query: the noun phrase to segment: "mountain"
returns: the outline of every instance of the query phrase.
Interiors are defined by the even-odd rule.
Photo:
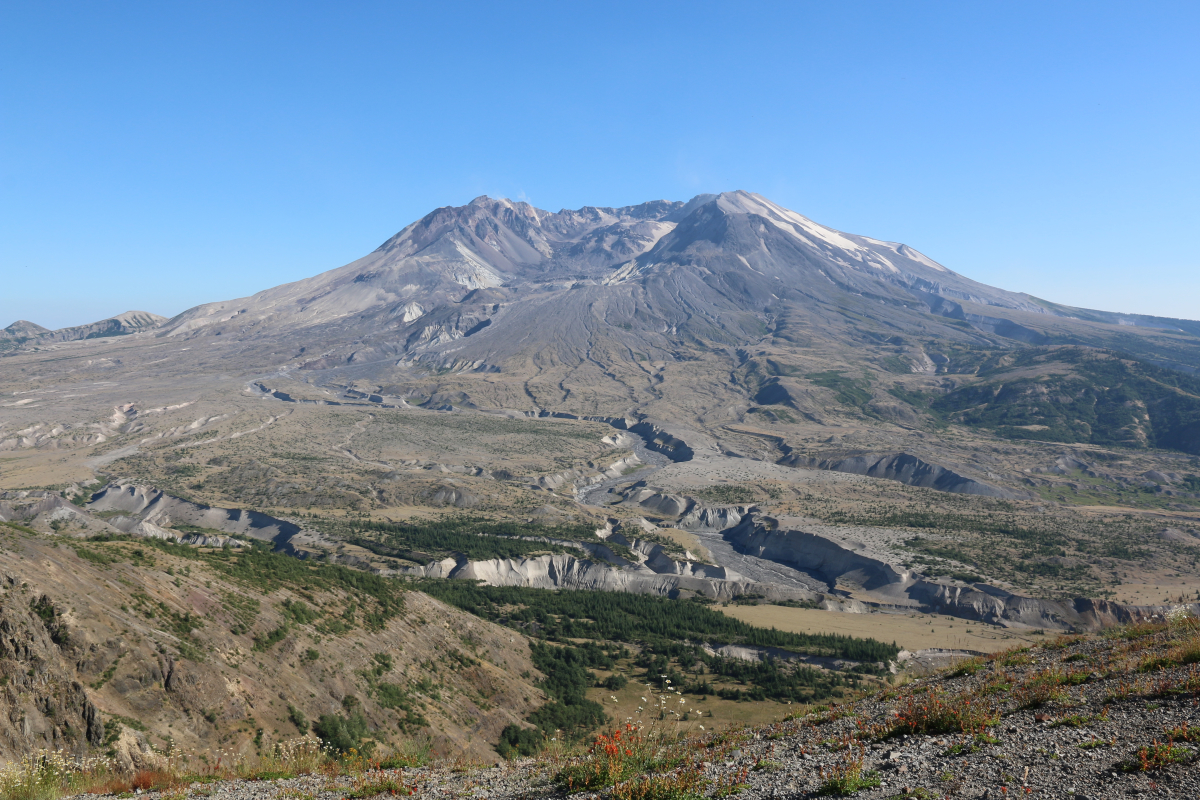
[[[5,338],[26,339],[33,338],[51,331],[37,324],[24,320],[19,320],[0,331]]]
[[[53,333],[22,322],[8,328],[7,349],[142,332],[161,343],[208,339],[203,347],[184,346],[171,362],[191,376],[235,368],[251,375],[285,371],[318,385],[398,397],[411,404],[686,419],[706,430],[716,420],[762,412],[777,422],[794,412],[819,425],[834,419],[917,426],[953,422],[1006,438],[1045,437],[1054,442],[1116,443],[1198,452],[1187,430],[1200,399],[1187,387],[1153,388],[1149,370],[1200,373],[1200,322],[1076,308],[985,285],[962,276],[908,245],[834,230],[750,192],[736,191],[615,208],[595,207],[549,212],[521,202],[480,197],[463,206],[440,208],[402,229],[371,253],[345,266],[245,298],[201,305],[168,320],[141,311]],[[1122,392],[1137,383],[1153,397],[1138,424],[1099,408],[1127,402],[1126,396],[1099,383],[1078,395],[1069,414],[1094,420],[1085,429],[1068,421],[1041,422],[1046,413],[976,408],[988,397],[1005,398],[993,369],[1014,352],[1037,353],[1037,371],[1071,377],[1070,386],[1095,383],[1095,363],[1077,358],[1077,347],[1105,352],[1134,365]],[[1041,378],[1022,404],[1061,397]]]
[[[659,201],[619,208],[588,207],[551,213],[523,203],[480,197],[463,207],[440,208],[394,235],[368,256],[321,275],[236,300],[198,306],[159,326],[154,335],[179,338],[226,336],[269,353],[291,347],[291,366],[319,374],[314,380],[366,380],[405,396],[456,398],[457,405],[504,406],[515,391],[540,408],[590,414],[641,409],[663,397],[665,377],[646,367],[720,353],[732,362],[733,378],[706,375],[707,389],[731,401],[790,406],[810,415],[827,416],[801,379],[806,375],[833,371],[826,381],[863,381],[849,373],[936,374],[949,359],[1033,347],[1081,346],[1114,350],[1173,371],[1200,372],[1200,322],[1072,308],[972,281],[907,245],[833,230],[750,192],[735,191],[678,202]],[[898,403],[895,393],[878,386],[850,407],[909,419],[930,409]],[[468,373],[508,376],[472,382]]]
[[[166,321],[166,317],[143,311],[128,311],[116,316],[88,324],[58,329],[52,331],[34,323],[22,320],[18,321],[3,329],[0,336],[0,347],[6,339],[12,345],[64,342],[126,335],[152,329]]]
[[[241,338],[307,331],[317,344],[349,339],[345,360],[366,343],[382,356],[419,355],[432,359],[451,350],[470,360],[498,365],[530,348],[515,345],[537,337],[561,359],[583,361],[589,338],[620,327],[648,345],[666,350],[691,339],[745,345],[769,331],[777,336],[799,332],[817,322],[831,334],[856,339],[866,320],[891,335],[932,333],[971,342],[1043,344],[1104,339],[1114,326],[1196,339],[1200,323],[1070,308],[981,284],[959,275],[907,245],[835,231],[750,192],[698,196],[687,203],[660,201],[622,208],[586,208],[550,213],[523,203],[479,197],[464,207],[439,209],[402,230],[370,254],[341,268],[237,300],[207,304],[188,310],[162,326],[160,336],[233,335]],[[1151,355],[1169,361],[1180,356],[1172,346],[1150,344]],[[1200,358],[1193,352],[1184,366],[1200,367]],[[478,334],[469,344],[457,340]]]
[[[681,327],[698,315],[714,318],[724,311],[764,314],[779,304],[833,301],[843,294],[876,298],[897,306],[931,307],[939,314],[961,318],[960,302],[1046,314],[1051,312],[1031,298],[987,287],[959,276],[907,246],[836,232],[748,192],[698,196],[687,203],[659,201],[625,208],[593,208],[549,213],[525,204],[482,197],[461,208],[441,208],[401,231],[365,258],[313,278],[271,289],[249,298],[197,307],[171,320],[164,330],[174,336],[232,322],[240,332],[259,324],[294,329],[335,323],[362,314],[401,331],[441,305],[470,303],[478,299],[514,300],[523,292],[574,292],[585,304],[604,296],[647,300],[651,307],[636,314],[646,329]]]

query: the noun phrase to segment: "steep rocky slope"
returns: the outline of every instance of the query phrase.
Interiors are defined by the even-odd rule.
[[[1089,639],[1059,639],[964,661],[947,671],[830,708],[780,708],[780,721],[770,725],[707,730],[697,721],[687,737],[663,736],[655,720],[640,717],[597,741],[590,753],[520,760],[489,769],[441,763],[414,769],[372,771],[340,777],[296,776],[271,784],[267,791],[331,800],[353,793],[392,791],[423,798],[578,798],[671,797],[805,798],[852,795],[867,800],[952,797],[996,799],[1017,796],[1095,800],[1128,796],[1195,797],[1200,791],[1200,712],[1200,640],[1195,619],[1176,618]],[[242,800],[266,796],[262,783],[234,780],[183,789],[186,795]],[[674,698],[673,692],[650,690],[656,708],[660,696]]]
[[[13,758],[41,747],[74,751],[111,748],[124,764],[143,762],[150,744],[162,752],[170,743],[195,753],[223,748],[248,753],[297,734],[321,716],[361,713],[384,746],[412,736],[431,735],[437,752],[489,759],[502,727],[519,721],[542,701],[525,638],[446,606],[422,594],[365,583],[372,577],[337,567],[307,567],[290,558],[184,547],[169,552],[128,542],[82,543],[67,539],[52,541],[0,524],[4,552],[0,612],[0,700],[0,758]]]

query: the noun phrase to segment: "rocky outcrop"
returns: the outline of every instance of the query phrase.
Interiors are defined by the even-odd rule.
[[[442,506],[451,506],[457,508],[469,508],[477,505],[480,501],[479,497],[461,488],[452,486],[438,486],[428,496],[429,505]]]
[[[529,486],[550,491],[554,491],[568,485],[577,491],[581,488],[602,482],[607,479],[620,478],[628,469],[634,469],[642,465],[641,459],[634,453],[600,469],[572,469],[544,476],[532,476],[520,480],[527,481]]]
[[[661,544],[635,537],[627,538],[626,531],[607,533],[608,540],[625,546],[638,557],[640,567],[650,570],[658,574],[670,574],[724,580],[745,581],[745,577],[726,567],[698,561],[688,552],[684,560],[672,558]]]
[[[19,320],[0,330],[0,338],[15,339],[19,341],[27,340],[51,332],[51,330],[32,322],[25,320]]]
[[[265,746],[299,735],[297,719],[344,713],[343,699],[353,695],[372,730],[397,732],[400,722],[408,736],[431,736],[435,754],[496,760],[492,747],[505,725],[517,724],[543,701],[525,638],[414,591],[402,592],[403,611],[377,625],[345,620],[337,633],[317,630],[320,620],[297,621],[286,614],[287,604],[301,599],[323,619],[339,613],[346,598],[329,592],[320,582],[246,582],[200,558],[122,543],[89,543],[88,554],[145,554],[145,559],[92,560],[54,540],[15,531],[6,537],[0,584],[0,763],[43,748],[81,754],[110,748],[118,765],[126,769],[156,765],[150,743],[161,753],[170,741],[185,752],[254,753],[256,729],[264,729]],[[420,717],[382,703],[363,674],[380,666],[376,653],[392,657],[381,679],[413,693]],[[476,661],[438,675],[431,665],[448,652],[469,652]],[[427,678],[442,692],[436,703],[409,686]],[[286,628],[288,633],[264,651],[263,636]]]
[[[886,561],[853,542],[836,540],[824,535],[758,523],[749,515],[742,523],[726,532],[725,537],[738,551],[794,567],[826,581],[831,590],[857,599],[867,606],[943,614],[1000,625],[1063,630],[1091,630],[1161,617],[1175,606],[1139,607],[1083,598],[1059,601],[1028,597],[985,583],[966,585],[938,581]],[[1200,603],[1189,606],[1200,613]]]
[[[1114,626],[1153,621],[1163,621],[1171,616],[1190,611],[1192,615],[1200,617],[1200,603],[1174,605],[1132,606],[1099,599],[1077,598],[1072,602],[1072,607],[1083,623],[1082,628],[1089,630],[1098,630]]]
[[[1170,528],[1166,528],[1161,530],[1157,533],[1157,537],[1165,541],[1175,542],[1195,546],[1200,546],[1200,537],[1194,533],[1178,529]]]
[[[926,462],[915,456],[902,452],[889,454],[865,453],[849,454],[824,458],[808,457],[796,454],[786,456],[777,462],[788,466],[835,471],[897,481],[908,485],[929,488],[944,492],[1010,499],[1016,496],[1010,491],[960,474],[944,467]]]
[[[107,522],[96,518],[55,492],[34,490],[0,493],[0,521],[12,521],[41,530],[53,529],[61,533],[72,535],[97,535],[117,532],[115,528]],[[92,491],[79,489],[80,493],[89,496]],[[71,491],[77,490],[72,486]]]
[[[828,537],[799,530],[776,530],[756,523],[748,516],[741,524],[726,532],[725,537],[740,552],[769,560],[787,564],[819,577],[830,585],[849,584],[867,591],[875,591],[911,582],[914,575],[910,571],[858,552]]]
[[[169,530],[134,516],[118,516],[111,519],[112,526],[121,532],[132,535],[147,538],[175,541],[181,538],[177,532]]]
[[[569,555],[557,554],[518,559],[496,559],[481,561],[446,559],[421,567],[409,568],[401,572],[414,576],[474,580],[496,586],[523,586],[537,588],[617,591],[675,597],[693,593],[725,601],[746,594],[759,594],[771,599],[810,599],[812,595],[802,591],[744,580],[726,579],[714,576],[733,574],[711,565],[692,567],[676,567],[677,572],[658,573],[649,567],[623,569]]]
[[[705,506],[696,504],[679,521],[679,527],[690,529],[707,529],[719,531],[728,529],[737,526],[747,514],[757,510],[757,506]]]
[[[670,494],[645,487],[643,483],[640,488],[637,484],[626,496],[626,502],[634,503],[647,511],[669,517],[677,517],[687,514],[696,504],[692,498],[675,494]]]
[[[674,432],[670,431],[662,424],[649,421],[642,421],[628,427],[629,431],[642,437],[647,448],[665,455],[673,461],[680,462],[692,460],[696,451]]]
[[[10,338],[21,344],[31,343],[36,344],[73,341],[126,335],[156,328],[162,323],[167,321],[166,317],[142,311],[128,311],[111,318],[84,325],[53,330],[25,321],[19,321],[0,331],[0,338]]]
[[[745,594],[756,594],[773,599],[812,599],[811,592],[752,581],[725,567],[687,559],[672,558],[662,545],[621,531],[613,531],[611,525],[598,533],[607,543],[580,542],[549,539],[539,540],[579,550],[581,555],[557,554],[526,558],[471,561],[464,557],[443,559],[420,567],[403,568],[397,572],[414,576],[474,580],[497,586],[525,586],[537,588],[605,590],[669,596],[692,593],[720,599],[730,599]],[[618,545],[635,558],[634,562],[617,553],[606,544]]]
[[[690,461],[695,455],[697,448],[719,452],[713,443],[704,435],[691,430],[686,430],[677,426],[648,419],[634,419],[623,417],[597,416],[580,416],[563,412],[539,411],[536,416],[543,417],[570,419],[579,419],[607,424],[622,431],[627,431],[642,438],[647,449],[664,455],[676,462]]]
[[[0,758],[13,758],[38,749],[63,750],[69,753],[82,753],[102,742],[104,731],[100,717],[85,688],[73,675],[66,662],[67,651],[73,650],[70,632],[56,603],[33,587],[6,573],[0,580],[0,704],[5,713],[0,713]]]
[[[290,550],[289,540],[302,531],[298,525],[253,510],[212,507],[171,496],[151,486],[113,483],[96,493],[87,507],[90,511],[121,511],[154,527],[139,526],[132,522],[118,522],[130,528],[125,532],[162,538],[163,529],[182,524],[270,542],[283,549]]]
[[[1077,612],[1070,601],[1061,602],[1023,596],[985,584],[966,586],[949,585],[927,580],[917,580],[907,590],[908,596],[920,606],[920,610],[1002,625],[1063,630],[1091,628]]]

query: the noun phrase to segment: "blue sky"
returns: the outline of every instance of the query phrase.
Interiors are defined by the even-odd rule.
[[[619,205],[740,188],[755,191],[831,227],[910,244],[958,272],[984,282],[1073,305],[1200,319],[1200,154],[1200,3],[1065,2],[509,3],[1,2],[0,25],[0,327],[20,317],[51,327],[89,322],[132,308],[173,315],[195,304],[240,296],[349,263],[436,206],[464,204],[479,194],[524,199],[542,208]]]

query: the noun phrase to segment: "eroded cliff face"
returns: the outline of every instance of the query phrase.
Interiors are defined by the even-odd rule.
[[[880,559],[855,551],[845,544],[825,536],[794,529],[777,529],[754,522],[752,517],[747,517],[725,535],[740,551],[764,559],[790,564],[807,572],[814,573],[834,586],[848,584],[868,592],[883,590],[910,584],[914,577],[909,570],[894,566]]]
[[[928,488],[950,493],[1009,499],[1017,496],[1012,491],[963,475],[945,467],[927,462],[909,453],[900,452],[887,454],[869,453],[856,453],[830,457],[817,458],[794,455],[785,456],[778,462],[788,466],[836,471],[896,481],[907,485]]]
[[[96,492],[87,509],[93,512],[121,512],[135,516],[144,522],[159,528],[181,523],[272,542],[281,547],[286,547],[291,538],[302,531],[298,525],[252,510],[212,507],[171,496],[154,487],[137,484],[113,483]],[[144,535],[153,535],[152,531],[126,531]]]
[[[732,599],[740,595],[757,594],[772,600],[811,599],[816,595],[798,589],[748,580],[723,567],[695,562],[674,561],[659,552],[637,566],[623,567],[564,554],[546,555],[517,559],[495,559],[480,561],[448,558],[422,567],[409,568],[403,571],[412,576],[476,580],[492,586],[522,586],[534,588],[619,591],[674,597],[696,594],[722,600]]]
[[[1177,606],[1135,606],[1083,598],[1056,600],[1027,597],[1000,587],[982,583],[967,585],[928,578],[922,574],[891,563],[857,543],[807,531],[748,515],[723,535],[738,551],[794,567],[824,581],[837,596],[876,608],[937,613],[1000,625],[1063,630],[1097,630],[1114,625],[1160,618]],[[1200,603],[1188,605],[1195,613],[1200,612]]]
[[[72,666],[71,661],[85,656],[84,648],[74,641],[61,611],[50,598],[10,573],[4,573],[0,579],[0,758],[11,758],[42,748],[80,754],[102,743],[104,733],[100,715]]]

